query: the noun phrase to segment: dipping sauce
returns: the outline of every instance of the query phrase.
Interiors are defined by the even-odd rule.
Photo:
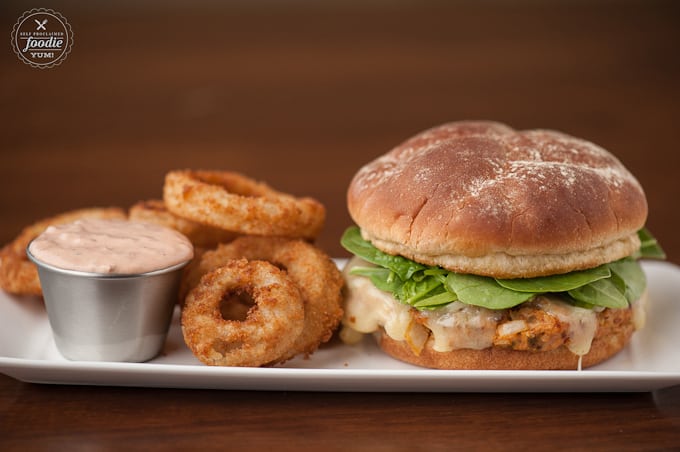
[[[163,269],[188,261],[193,257],[193,246],[187,238],[175,230],[158,225],[149,223],[110,219],[83,219],[71,223],[49,227],[29,245],[29,251],[38,260],[52,266],[67,270],[106,274],[141,274]]]

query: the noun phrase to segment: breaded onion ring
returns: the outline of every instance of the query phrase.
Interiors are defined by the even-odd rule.
[[[31,241],[51,225],[56,225],[70,223],[83,218],[120,219],[126,219],[125,210],[115,207],[107,208],[85,208],[67,212],[41,220],[23,229],[17,237],[0,251],[0,287],[8,292],[19,295],[42,295],[36,265],[29,261],[26,255],[26,248]]]
[[[14,253],[12,245],[8,244],[0,250],[0,287],[6,291],[18,295],[34,295],[41,296],[42,292],[36,266],[28,260],[25,254],[21,255]]]
[[[206,251],[185,274],[182,290],[186,291],[200,280],[201,276],[223,265],[233,259],[244,258],[250,260],[264,260],[284,269],[300,290],[305,305],[304,330],[295,343],[277,362],[283,362],[302,352],[309,357],[321,344],[328,341],[344,314],[341,308],[343,278],[333,261],[322,251],[313,245],[301,240],[267,237],[241,236],[229,244],[220,245],[214,250]]]
[[[304,320],[304,309],[299,290],[285,273],[269,263],[261,261],[247,261],[243,259],[233,261],[205,275],[197,286],[188,295],[181,317],[182,330],[186,344],[200,361],[208,365],[231,366],[260,366],[270,364],[289,349],[302,331]],[[250,296],[254,304],[247,312],[245,319],[224,319],[222,303],[230,303],[232,297]]]
[[[298,198],[275,190],[263,183],[255,181],[238,173],[222,171],[201,171],[183,170],[166,173],[163,192],[165,204],[170,211],[182,217],[205,224],[243,234],[268,235],[313,239],[317,237],[323,226],[325,219],[325,207],[313,198]]]
[[[212,248],[221,243],[226,243],[234,239],[237,235],[236,233],[195,222],[176,215],[168,210],[162,200],[154,200],[141,201],[133,205],[129,210],[129,219],[133,221],[139,221],[157,224],[177,230],[188,238],[195,247],[208,248]]]

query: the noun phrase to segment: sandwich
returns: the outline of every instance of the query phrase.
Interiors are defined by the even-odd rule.
[[[344,269],[347,285],[342,340],[351,344],[372,333],[384,353],[408,363],[436,369],[580,369],[600,363],[622,350],[644,323],[647,292],[645,275],[638,261],[642,258],[663,258],[663,251],[645,227],[649,207],[641,185],[615,156],[591,142],[551,130],[518,131],[495,121],[464,121],[445,124],[419,133],[361,168],[352,179],[347,192],[347,206],[354,224],[343,235],[341,243],[353,255]]]

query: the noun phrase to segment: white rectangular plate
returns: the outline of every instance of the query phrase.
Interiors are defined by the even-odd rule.
[[[36,298],[17,298],[0,291],[0,372],[24,382],[57,384],[226,389],[238,390],[452,392],[649,391],[680,384],[680,301],[680,267],[665,262],[645,262],[643,266],[648,276],[650,295],[647,326],[635,334],[631,343],[619,354],[603,364],[581,371],[454,371],[424,369],[399,362],[383,354],[369,336],[357,346],[347,346],[336,341],[320,349],[309,359],[297,358],[280,367],[268,368],[237,368],[204,366],[192,355],[183,342],[177,316],[173,320],[164,352],[154,360],[145,363],[75,362],[64,359],[56,349],[42,301]]]

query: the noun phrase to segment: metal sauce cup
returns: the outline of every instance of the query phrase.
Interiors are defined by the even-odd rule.
[[[105,274],[66,270],[41,262],[27,249],[27,257],[37,265],[48,316],[57,348],[64,357],[71,360],[140,362],[149,360],[159,354],[164,345],[177,299],[177,293],[183,266],[187,265],[188,261],[160,270],[139,274]]]

